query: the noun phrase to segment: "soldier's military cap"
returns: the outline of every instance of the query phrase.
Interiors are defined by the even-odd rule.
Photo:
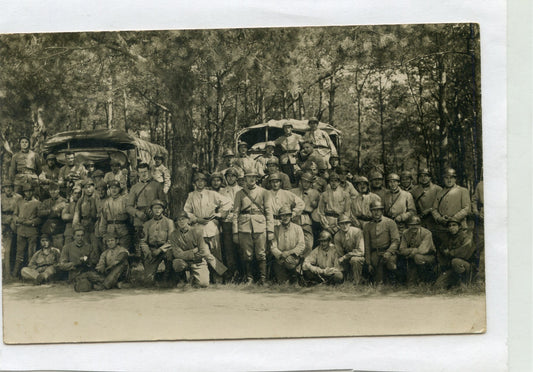
[[[308,124],[315,123],[317,123],[318,125],[319,121],[317,117],[312,117],[308,120]]]
[[[30,183],[25,183],[22,188],[23,191],[32,191],[33,189],[33,185]]]
[[[312,174],[308,172],[304,172],[301,176],[301,178],[300,179],[305,181],[312,182],[313,182],[314,178]]]
[[[91,179],[93,178],[89,178],[85,179],[82,183],[83,187],[90,186],[88,185],[93,185],[93,186],[95,185],[94,180]]]
[[[92,160],[88,160],[86,163],[87,167],[89,165],[95,165],[95,162]]]
[[[13,187],[13,182],[11,180],[7,180],[5,181],[0,185],[3,187]]]
[[[121,187],[120,182],[116,180],[113,180],[109,182],[108,185],[109,188],[114,187],[122,188]]]
[[[258,173],[254,170],[247,170],[244,175],[245,177],[252,176],[258,176]]]
[[[159,159],[164,160],[164,156],[161,154],[157,154],[153,156],[154,160],[157,159]]]
[[[248,144],[244,141],[238,141],[238,147],[244,146],[248,147]]]
[[[100,180],[96,183],[95,188],[98,190],[102,189],[106,189],[108,186],[105,181],[101,180]],[[120,187],[120,183],[117,181],[112,181],[109,183],[114,182],[115,182],[119,185],[117,186]]]
[[[283,127],[284,127],[288,126],[293,127],[293,124],[291,122],[287,121],[285,121],[282,126]]]
[[[342,216],[339,216],[337,223],[339,224],[349,222],[351,222],[351,220],[348,215],[344,214],[340,215]]]
[[[30,137],[26,135],[23,135],[19,137],[19,142],[23,139],[27,139],[25,140],[30,141]]]
[[[410,171],[402,171],[401,174],[401,178],[407,178],[412,179],[412,176]]]
[[[211,177],[211,180],[218,178],[218,179],[223,180],[223,176],[222,173],[218,172],[214,172],[213,174],[212,172],[210,179]]]
[[[347,174],[348,172],[347,168],[345,166],[341,165],[339,165],[339,166],[335,168],[335,172],[339,174]]]
[[[111,160],[110,165],[113,166],[117,165],[119,166],[121,165],[120,161],[116,160]]]
[[[285,215],[292,215],[292,211],[289,205],[284,205],[280,208],[279,213],[280,216]]]
[[[389,173],[387,177],[387,181],[395,180],[396,181],[400,181],[400,177],[395,173]]]
[[[268,165],[273,164],[277,165],[279,164],[279,160],[275,157],[271,157],[273,158],[268,159],[266,163]]]
[[[72,192],[77,192],[81,193],[81,191],[82,191],[80,186],[78,185],[77,185],[72,188]]]
[[[318,238],[319,241],[330,240],[331,240],[331,233],[330,233],[327,231],[321,231]]]
[[[277,146],[275,144],[275,142],[271,141],[267,141],[265,144],[265,148],[271,146],[269,147],[273,147]]]
[[[177,215],[176,217],[176,221],[182,219],[190,219],[188,213],[184,211],[180,211]]]
[[[107,240],[111,239],[115,239],[117,238],[117,234],[114,232],[107,232],[104,237],[106,241]]]
[[[230,149],[226,149],[223,153],[223,157],[234,156],[235,156],[234,152]]]
[[[239,167],[232,168],[235,170],[235,171],[237,175],[237,178],[243,178],[245,177],[245,173],[243,169]]]
[[[231,167],[227,169],[224,174],[225,176],[232,175],[236,176],[238,175],[236,169]]]
[[[198,172],[197,174],[196,172],[193,178],[193,182],[195,182],[199,180],[205,180],[206,182],[207,178],[205,175],[205,174]]]
[[[452,217],[453,218],[449,218],[446,223],[448,227],[451,223],[454,223],[458,225],[460,225],[460,221],[456,218]]]
[[[49,234],[44,233],[40,235],[40,240],[43,240],[44,239],[50,242],[52,241],[52,240]]]
[[[92,177],[104,177],[104,172],[102,170],[98,169],[94,171],[92,175],[94,176]]]
[[[46,157],[46,160],[53,160],[57,159],[56,155],[51,153],[52,154],[48,154]]]
[[[370,210],[380,209],[384,209],[384,207],[383,202],[375,200],[377,201],[373,201],[370,205]]]
[[[329,179],[330,181],[335,180],[340,180],[339,174],[335,172],[332,172],[330,175]]]
[[[369,178],[370,180],[379,179],[383,179],[383,177],[382,173],[376,170],[375,170],[370,173]]]
[[[59,185],[56,183],[55,182],[51,182],[50,184],[49,182],[48,189],[51,191],[57,190],[59,189]]]
[[[453,168],[449,168],[447,169],[446,169],[443,175],[445,177],[447,176],[452,177],[456,177],[456,172]]]
[[[274,173],[268,176],[268,182],[274,181],[276,180],[281,181],[281,177],[279,173]]]
[[[414,215],[410,217],[407,223],[409,225],[419,225],[421,224],[421,220],[418,216]]]
[[[429,175],[430,175],[430,172],[428,168],[421,168],[420,170],[419,168],[418,175],[424,175],[422,174]]]
[[[367,183],[368,185],[369,181],[366,177],[362,176],[358,176],[360,177],[356,177],[355,182],[356,183]]]
[[[159,199],[156,199],[152,201],[151,206],[152,207],[159,205],[160,206],[164,208],[165,206],[165,202]]]

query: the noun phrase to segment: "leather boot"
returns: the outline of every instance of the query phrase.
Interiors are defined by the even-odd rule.
[[[258,285],[264,285],[266,281],[266,276],[267,268],[266,261],[262,260],[264,261],[258,261],[258,266],[260,277],[258,283]]]
[[[252,266],[252,262],[250,261],[246,261],[245,264],[245,284],[251,284],[253,281]]]

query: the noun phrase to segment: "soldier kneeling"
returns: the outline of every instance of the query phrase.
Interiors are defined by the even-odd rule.
[[[275,259],[272,266],[276,280],[280,283],[284,283],[288,281],[294,281],[297,277],[296,269],[300,263],[302,254],[305,249],[305,242],[303,230],[299,225],[291,222],[292,212],[290,206],[282,206],[279,211],[279,216],[282,224],[275,226],[274,239],[272,242],[271,252]]]
[[[305,259],[303,265],[303,271],[304,277],[308,282],[315,283],[320,283],[335,284],[342,283],[343,279],[343,274],[339,262],[339,256],[336,248],[331,242],[331,234],[327,231],[322,231],[318,237],[319,246],[312,251]]]
[[[37,284],[41,284],[50,281],[56,273],[56,267],[59,262],[60,254],[59,249],[50,246],[51,239],[49,235],[43,234],[40,239],[41,249],[32,256],[28,266],[21,269],[21,275],[23,279],[33,280]]]
[[[114,233],[107,233],[105,237],[105,241],[107,248],[101,255],[98,263],[96,266],[96,271],[99,278],[98,285],[95,285],[95,289],[110,289],[116,286],[123,289],[129,266],[128,261],[129,253],[127,249],[118,245],[118,236]]]

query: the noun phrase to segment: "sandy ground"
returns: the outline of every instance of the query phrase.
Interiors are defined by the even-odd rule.
[[[444,295],[414,296],[404,292],[385,294],[360,292],[332,291],[327,288],[301,289],[294,294],[275,288],[218,287],[201,290],[191,288],[162,290],[128,289],[101,292],[77,293],[65,285],[47,285],[39,287],[20,284],[10,284],[3,287],[4,343],[39,343],[201,339],[223,339],[246,338],[421,334],[483,332],[485,328],[485,297],[481,295],[448,296]]]

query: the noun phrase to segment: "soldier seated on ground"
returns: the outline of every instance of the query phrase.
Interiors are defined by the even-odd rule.
[[[305,247],[304,233],[301,227],[291,221],[293,215],[290,206],[285,205],[280,208],[279,215],[281,223],[275,227],[274,234],[274,239],[271,246],[271,252],[275,259],[272,266],[276,280],[280,283],[284,283],[288,281],[294,282],[297,277],[296,268],[300,263]]]
[[[461,228],[461,222],[455,218],[450,218],[447,222],[449,236],[447,242],[446,246],[442,253],[444,261],[439,263],[441,266],[441,274],[434,285],[438,288],[448,288],[456,284],[462,284],[472,275],[475,247],[472,241],[472,234],[465,228]]]
[[[432,238],[431,232],[427,229],[421,226],[421,219],[417,216],[412,216],[408,222],[408,229],[402,233],[399,250],[400,259],[405,263],[407,274],[407,285],[415,284],[420,280],[429,281],[436,261],[435,253],[435,249]]]
[[[56,272],[56,267],[59,262],[60,254],[60,250],[51,246],[51,239],[49,235],[42,234],[40,240],[41,249],[36,252],[32,257],[27,267],[22,268],[21,273],[22,278],[28,280],[33,280],[37,285],[52,280]]]
[[[170,234],[170,241],[171,249],[168,253],[168,258],[172,263],[172,267],[177,274],[184,273],[188,274],[192,286],[209,287],[209,274],[208,261],[212,266],[216,266],[215,258],[211,253],[203,237],[202,229],[191,229],[189,222],[189,217],[186,211],[179,213],[176,220],[177,228]]]
[[[128,261],[129,253],[127,249],[118,245],[118,239],[115,233],[110,232],[105,235],[105,241],[107,248],[101,255],[98,263],[96,266],[96,271],[99,278],[98,284],[94,289],[110,289],[116,286],[120,288],[124,287],[124,282],[126,279],[128,271]]]
[[[336,248],[331,242],[331,234],[327,231],[322,231],[318,237],[319,246],[312,251],[305,259],[303,265],[303,274],[309,285],[318,283],[335,284],[342,283],[343,279],[343,273],[339,261],[339,256]]]
[[[345,215],[340,215],[338,222],[339,230],[334,237],[334,243],[338,251],[339,257],[339,264],[341,264],[345,274],[352,279],[354,284],[360,284],[362,277],[362,271],[365,259],[364,258],[364,238],[362,230],[351,225],[351,220],[349,216]]]

